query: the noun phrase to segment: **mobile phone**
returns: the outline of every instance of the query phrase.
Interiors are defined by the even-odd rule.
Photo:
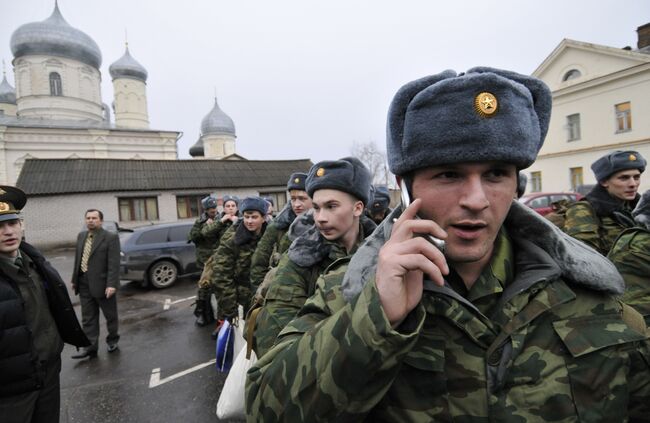
[[[401,199],[404,211],[411,203],[410,196],[408,190],[407,185],[404,179],[401,179],[400,183],[401,195]],[[444,254],[446,246],[445,241],[440,239],[436,238],[429,234],[423,234],[422,236],[426,239],[437,248]],[[416,215],[415,218],[418,219],[422,219]]]

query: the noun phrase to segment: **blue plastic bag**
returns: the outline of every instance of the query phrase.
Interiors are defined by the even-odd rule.
[[[233,325],[227,320],[225,320],[220,328],[216,342],[216,367],[219,372],[228,372],[233,364],[235,329]]]

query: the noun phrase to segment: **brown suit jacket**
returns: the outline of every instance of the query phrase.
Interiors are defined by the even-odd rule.
[[[107,231],[102,228],[98,228],[95,232],[91,251],[88,262],[88,270],[86,274],[89,284],[90,292],[92,297],[99,298],[105,297],[105,291],[107,287],[119,288],[120,245],[118,235]],[[72,283],[75,287],[75,293],[78,294],[79,290],[78,279],[80,270],[81,258],[86,237],[88,231],[83,231],[78,234],[75,257],[75,262],[73,270]]]

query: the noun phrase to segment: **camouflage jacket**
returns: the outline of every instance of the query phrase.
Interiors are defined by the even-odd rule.
[[[315,292],[316,281],[321,274],[326,273],[329,265],[341,258],[352,255],[362,240],[376,228],[373,221],[365,217],[360,220],[359,238],[355,247],[349,254],[339,243],[327,241],[320,233],[315,225],[306,231],[293,242],[287,254],[283,255],[274,278],[269,287],[265,297],[264,305],[256,318],[254,342],[253,348],[259,358],[266,353],[273,345],[277,336],[284,327],[294,318],[309,296]]]
[[[188,235],[188,240],[194,243],[196,248],[196,260],[198,266],[203,267],[215,248],[215,239],[211,236],[205,236],[202,232],[203,229],[211,224],[205,224],[209,217],[203,212],[200,217],[195,222]]]
[[[618,237],[608,255],[608,257],[618,269],[626,283],[626,289],[622,300],[636,309],[645,317],[646,322],[650,324],[650,230],[639,227],[624,230]]]
[[[273,267],[277,266],[283,253],[289,249],[290,243],[289,238],[285,236],[291,224],[295,220],[296,216],[291,207],[290,202],[269,225],[264,235],[260,241],[252,258],[251,269],[251,281],[254,290],[261,284],[267,272]]]
[[[610,196],[602,186],[596,185],[584,199],[573,204],[567,209],[564,227],[565,232],[571,236],[582,241],[604,255],[608,253],[617,237],[624,229],[634,226],[634,222],[631,211],[638,200],[627,202],[620,201]]]
[[[349,262],[341,264],[319,280],[316,293],[305,304],[298,316],[280,333],[276,346],[258,361],[248,373],[246,403],[248,421],[321,422],[419,422],[442,421],[483,422],[602,422],[647,421],[650,410],[650,354],[646,326],[638,313],[613,298],[623,290],[622,280],[611,263],[583,244],[572,239],[524,205],[514,202],[504,226],[508,236],[481,277],[492,281],[495,302],[487,309],[481,308],[448,286],[441,287],[425,282],[424,298],[397,330],[392,329],[382,309],[374,281],[378,250],[390,235],[393,217],[399,216],[399,209],[386,219]]]
[[[256,235],[247,230],[241,220],[229,227],[222,237],[219,247],[214,254],[212,283],[219,303],[218,310],[219,318],[236,315],[237,309],[237,304],[242,304],[246,310],[250,297],[252,296],[250,282],[250,262],[258,242],[262,236],[266,227],[266,223],[263,224],[262,233]]]
[[[223,212],[216,217],[212,223],[204,225],[201,229],[201,236],[211,241],[213,245],[211,254],[219,247],[220,241],[222,237],[228,229],[232,226],[233,222],[231,220],[227,220],[224,222],[221,221],[224,215]]]

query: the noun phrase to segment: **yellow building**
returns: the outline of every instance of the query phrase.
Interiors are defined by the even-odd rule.
[[[546,140],[536,162],[526,171],[529,182],[526,192],[574,191],[580,185],[597,183],[590,166],[596,159],[614,150],[635,150],[641,153],[646,159],[650,158],[650,55],[650,23],[638,28],[638,49],[611,47],[564,39],[532,74],[545,81],[552,91],[553,97],[552,115]],[[640,192],[650,188],[650,176],[642,177]]]

